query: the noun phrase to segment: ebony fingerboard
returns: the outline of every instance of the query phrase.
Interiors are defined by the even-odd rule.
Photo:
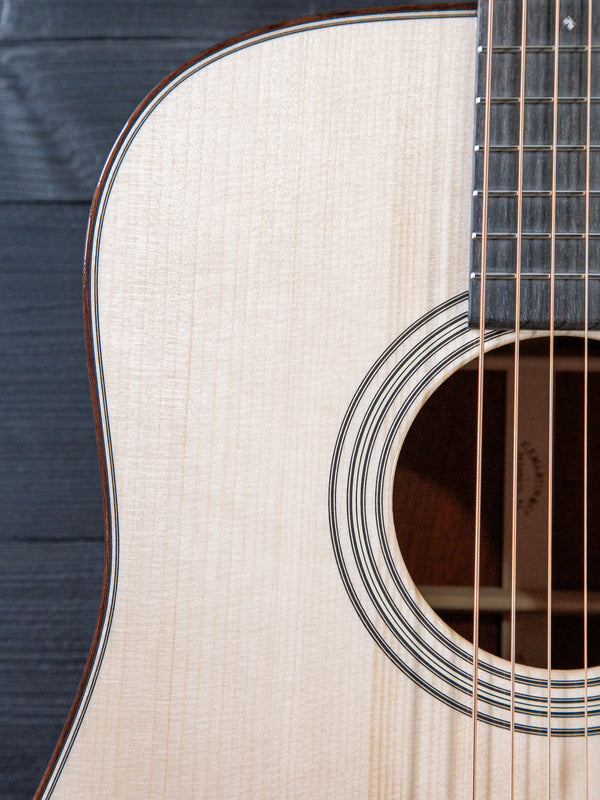
[[[552,255],[554,251],[554,328],[577,331],[585,328],[585,275],[588,270],[588,327],[600,329],[600,0],[560,0],[558,50],[557,123],[554,137],[555,67],[555,0],[494,0],[490,98],[486,97],[488,54],[487,49],[489,0],[480,1],[478,52],[472,249],[470,287],[470,325],[479,326],[482,262],[485,155],[488,151],[485,328],[515,328],[516,278],[520,261],[520,327],[528,329],[550,329]],[[524,91],[521,97],[522,33],[522,2],[526,3]],[[591,61],[589,143],[587,135],[588,91],[588,57]],[[486,138],[486,103],[490,103],[488,134]],[[592,26],[592,47],[588,48],[588,23]],[[589,187],[589,207],[586,214],[586,187]],[[552,230],[553,206],[555,210],[554,236]],[[556,159],[553,165],[554,142],[556,146]],[[521,127],[521,102],[524,110]]]

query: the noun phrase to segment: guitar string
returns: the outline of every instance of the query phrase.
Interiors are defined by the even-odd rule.
[[[588,7],[587,31],[586,126],[585,156],[586,162],[585,211],[585,250],[584,289],[584,381],[583,392],[584,396],[583,419],[583,570],[583,644],[584,678],[584,800],[589,799],[589,753],[588,708],[588,439],[589,381],[589,244],[590,210],[589,196],[590,186],[590,148],[591,126],[591,60],[592,46],[593,0],[589,0]]]
[[[522,1],[521,27],[519,110],[518,180],[517,199],[516,273],[515,278],[515,332],[513,378],[513,430],[512,453],[512,493],[511,516],[511,576],[510,629],[510,799],[514,799],[515,775],[515,684],[516,662],[516,602],[517,566],[516,554],[517,550],[517,520],[518,498],[517,489],[518,465],[519,425],[518,411],[519,407],[520,348],[521,271],[523,208],[524,135],[525,121],[525,77],[527,26],[527,0]]]
[[[555,309],[556,235],[556,199],[558,124],[558,97],[560,36],[560,0],[555,0],[554,51],[553,105],[551,221],[549,328],[548,414],[548,490],[547,513],[547,652],[546,656],[547,668],[547,799],[551,800],[552,788],[552,636],[552,573],[553,555],[552,551],[554,451],[553,444],[554,420],[554,350],[555,342],[554,331]]]
[[[556,242],[556,181],[560,12],[560,0],[555,1],[555,19],[552,170],[552,200],[550,286],[548,425],[548,452],[549,456],[548,497],[547,629],[547,796],[551,800],[552,747],[551,680],[552,641],[551,632],[552,588],[552,520],[554,392],[554,317]],[[517,237],[515,301],[515,349],[513,405],[513,501],[511,528],[511,720],[510,795],[512,800],[514,793],[515,639],[516,593],[516,532],[519,369],[520,297],[523,160],[524,98],[527,0],[523,0],[522,11],[519,143]],[[587,110],[585,218],[584,329],[584,534],[584,691],[585,757],[584,784],[586,800],[589,796],[588,785],[588,583],[587,546],[588,528],[588,433],[589,311],[589,242],[590,126],[592,6],[593,0],[589,0],[588,19]],[[482,246],[482,266],[480,296],[480,350],[479,363],[476,528],[476,580],[474,592],[474,653],[477,653],[479,618],[479,571],[481,492],[481,438],[483,367],[483,338],[487,236],[487,219],[489,127],[489,102],[486,102]],[[476,776],[477,716],[475,712],[477,696],[477,658],[474,659],[473,702],[473,797],[475,797]],[[491,68],[491,34],[494,0],[490,0],[489,8],[486,101],[490,96]]]
[[[476,800],[477,792],[478,676],[480,581],[481,519],[482,485],[484,365],[487,244],[488,216],[488,195],[491,87],[493,32],[493,0],[489,0],[486,43],[486,74],[484,131],[483,169],[482,224],[482,244],[480,290],[479,305],[480,309],[479,332],[477,407],[475,528],[473,624],[473,675],[472,698],[472,799]]]

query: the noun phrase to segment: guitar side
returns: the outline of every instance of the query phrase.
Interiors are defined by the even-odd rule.
[[[469,258],[476,19],[472,13],[454,10],[345,17],[270,31],[214,51],[173,77],[140,109],[112,155],[97,196],[89,247],[90,333],[105,458],[111,554],[104,619],[80,703],[39,796],[44,798],[255,797],[468,797],[470,782],[470,719],[427,693],[401,671],[369,635],[348,598],[332,548],[329,513],[330,469],[341,425],[358,386],[392,341],[423,314],[465,291]],[[507,774],[505,730],[482,725],[482,791],[492,798]],[[543,738],[527,736],[520,751],[531,797],[544,776]],[[578,796],[580,775],[573,768],[569,796]],[[563,752],[576,766],[579,753]]]

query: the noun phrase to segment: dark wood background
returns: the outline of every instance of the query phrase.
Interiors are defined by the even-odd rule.
[[[254,0],[9,0],[0,0],[0,627],[0,797],[12,800],[32,797],[59,734],[76,690],[96,623],[103,569],[103,527],[99,473],[84,349],[81,292],[82,259],[88,211],[94,188],[109,149],[131,112],[151,88],[178,65],[217,42],[241,32],[286,19],[322,12],[381,5],[350,0]]]

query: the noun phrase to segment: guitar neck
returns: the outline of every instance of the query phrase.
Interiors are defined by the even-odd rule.
[[[520,284],[520,327],[546,330],[550,325],[550,283],[555,284],[553,324],[555,328],[580,330],[584,328],[586,297],[585,274],[589,275],[588,293],[589,327],[600,326],[600,55],[600,3],[575,3],[572,14],[556,19],[554,2],[481,2],[478,40],[474,194],[470,297],[470,324],[479,325],[480,281],[485,267],[485,326],[500,328],[514,328],[517,279]],[[493,25],[488,29],[490,8],[493,12]]]

